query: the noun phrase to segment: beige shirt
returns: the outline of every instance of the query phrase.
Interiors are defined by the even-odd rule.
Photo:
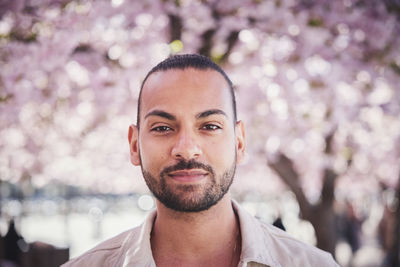
[[[254,267],[258,266],[281,267],[306,267],[322,267],[339,266],[333,259],[330,254],[319,249],[301,242],[291,237],[287,233],[267,224],[263,223],[249,214],[235,202],[233,200],[232,204],[237,213],[239,218],[242,237],[242,251],[238,267]],[[152,254],[150,240],[150,236],[154,220],[156,216],[156,211],[152,211],[147,217],[143,224],[137,227],[120,234],[98,245],[84,254],[65,263],[62,267],[88,267],[86,266],[123,267],[137,266],[144,267],[156,267]]]

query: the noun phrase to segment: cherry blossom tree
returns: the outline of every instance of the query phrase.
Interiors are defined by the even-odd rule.
[[[40,187],[55,181],[101,192],[140,192],[146,190],[139,169],[129,166],[126,133],[128,125],[135,122],[137,97],[141,79],[154,64],[174,53],[199,53],[210,57],[225,68],[235,84],[240,115],[247,127],[248,159],[238,170],[238,177],[233,189],[239,195],[256,190],[265,194],[275,195],[287,186],[296,196],[303,217],[314,225],[318,246],[333,252],[335,239],[332,233],[335,200],[347,198],[372,202],[380,192],[382,183],[393,189],[397,187],[400,170],[400,94],[398,88],[400,81],[400,5],[398,1],[349,0],[335,1],[286,0],[282,1],[255,0],[173,1],[140,1],[17,0],[0,2],[0,180],[18,184],[29,184]]]

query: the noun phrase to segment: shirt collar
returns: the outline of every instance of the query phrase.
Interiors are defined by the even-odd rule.
[[[272,241],[268,235],[266,235],[262,225],[259,221],[242,208],[236,201],[232,200],[232,205],[239,218],[242,243],[242,248],[240,260],[240,265],[245,266],[250,262],[255,262],[266,266],[275,267],[281,267],[277,260],[270,254],[272,243]],[[156,266],[152,255],[150,239],[153,225],[156,215],[156,210],[154,210],[148,214],[143,224],[140,226],[139,231],[132,231],[123,243],[121,253],[125,254],[120,257],[123,261],[119,266],[133,266],[154,267]]]
[[[278,262],[273,256],[270,252],[271,251],[272,241],[263,228],[263,226],[259,220],[255,218],[242,208],[236,201],[232,200],[232,205],[238,216],[240,224],[241,236],[242,240],[241,263],[244,267],[248,262],[255,262],[266,266],[275,267],[282,267]]]
[[[130,235],[126,239],[122,246],[124,248],[120,251],[126,255],[121,255],[123,260],[122,264],[117,265],[120,266],[135,266],[152,267],[156,267],[152,254],[150,239],[151,235],[152,228],[156,217],[156,210],[152,210],[147,216],[143,224],[139,227],[139,231],[131,231]]]

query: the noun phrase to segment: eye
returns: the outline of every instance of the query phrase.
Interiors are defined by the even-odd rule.
[[[152,128],[150,131],[152,132],[163,133],[172,131],[173,129],[167,126],[159,126]]]
[[[213,131],[221,129],[223,129],[219,126],[214,124],[207,124],[203,125],[201,129],[203,129],[209,131]]]

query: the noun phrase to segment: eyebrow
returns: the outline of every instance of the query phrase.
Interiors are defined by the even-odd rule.
[[[167,112],[160,110],[154,110],[145,115],[145,119],[150,116],[156,116],[164,118],[169,120],[176,121],[176,117],[173,115]],[[228,117],[226,113],[223,111],[219,109],[210,109],[212,110],[208,110],[198,113],[195,118],[199,119],[207,117],[213,115],[223,115],[226,117]]]
[[[210,109],[212,110],[207,110],[203,112],[197,114],[196,117],[196,118],[201,119],[199,118],[203,118],[213,115],[225,115],[223,116],[228,117],[226,113],[222,110],[218,109]]]
[[[154,110],[145,115],[145,119],[150,116],[157,116],[168,119],[169,120],[175,121],[176,119],[177,118],[173,115],[167,112],[160,110]]]

